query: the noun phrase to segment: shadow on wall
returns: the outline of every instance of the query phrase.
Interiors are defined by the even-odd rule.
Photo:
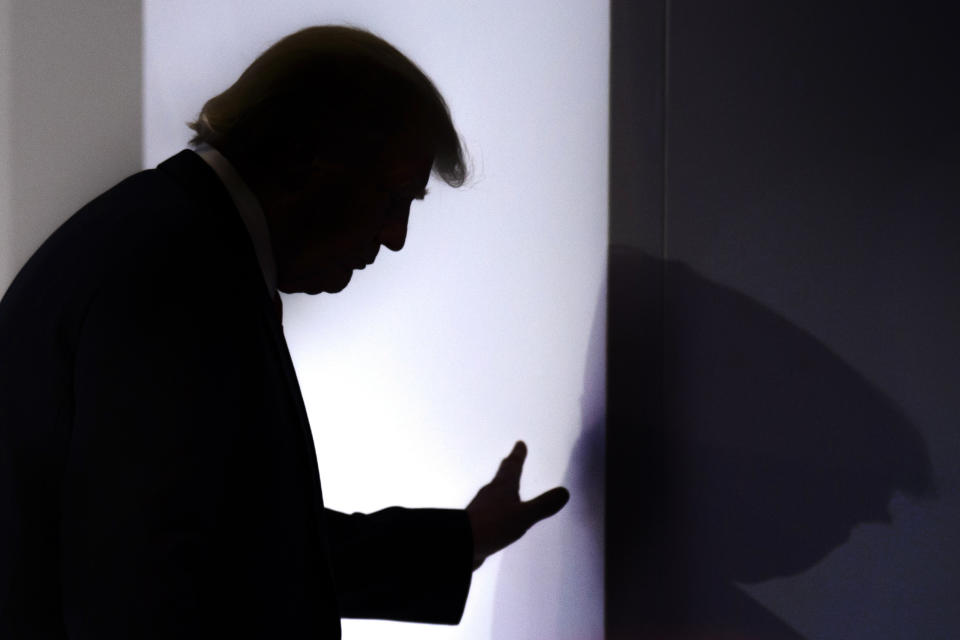
[[[606,289],[605,285],[599,293],[586,356],[584,387],[581,397],[581,433],[574,445],[562,483],[571,493],[570,501],[564,509],[526,534],[523,545],[514,545],[504,550],[496,590],[491,638],[509,638],[513,640],[596,640],[603,638],[603,576],[604,486]]]
[[[704,279],[683,264],[659,261],[632,249],[611,250],[610,291],[607,492],[607,638],[799,638],[799,634],[735,586],[796,574],[810,568],[847,540],[859,523],[890,522],[887,506],[896,491],[920,497],[933,494],[932,469],[922,437],[892,402],[812,336],[743,294]]]

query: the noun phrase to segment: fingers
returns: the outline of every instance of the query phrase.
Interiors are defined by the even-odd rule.
[[[562,487],[556,487],[523,504],[529,521],[528,528],[538,522],[557,513],[568,502],[570,495],[568,490]]]
[[[495,479],[507,481],[519,487],[519,481],[527,451],[526,444],[522,441],[517,441],[511,453],[503,459],[498,469]]]

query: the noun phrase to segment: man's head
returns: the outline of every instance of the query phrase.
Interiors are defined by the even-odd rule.
[[[197,133],[191,142],[211,144],[229,158],[260,199],[266,213],[278,267],[281,291],[336,292],[345,286],[354,270],[372,261],[381,244],[395,251],[403,247],[410,201],[422,196],[431,170],[453,187],[463,184],[466,174],[462,148],[445,103],[431,81],[406,57],[389,44],[367,32],[346,27],[324,26],[305,29],[282,39],[257,58],[231,87],[205,104],[197,121],[189,125]]]

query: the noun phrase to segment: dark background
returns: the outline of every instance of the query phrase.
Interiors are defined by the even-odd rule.
[[[945,2],[623,1],[611,4],[611,239],[608,338],[606,637],[857,638],[952,638],[959,634],[960,496],[960,398],[960,260],[958,162],[957,22]]]

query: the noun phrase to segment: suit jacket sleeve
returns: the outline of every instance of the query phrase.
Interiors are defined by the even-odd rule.
[[[393,507],[367,515],[357,514],[348,515],[327,509],[326,518],[330,539],[331,561],[342,617],[373,618],[432,623],[457,624],[461,619],[471,581],[473,542],[468,517],[464,510],[436,509],[408,509]]]

